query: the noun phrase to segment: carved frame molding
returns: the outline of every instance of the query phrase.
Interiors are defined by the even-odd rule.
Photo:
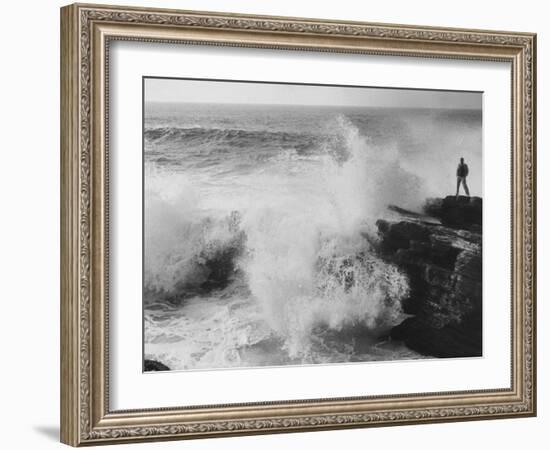
[[[61,342],[62,361],[61,436],[63,442],[73,446],[134,441],[330,429],[335,428],[529,416],[536,414],[535,270],[536,252],[535,70],[536,38],[534,34],[393,25],[181,11],[76,4],[61,9],[61,90],[62,241],[61,258],[62,323]],[[404,396],[362,397],[204,407],[112,412],[108,406],[108,238],[108,117],[107,102],[109,43],[115,39],[149,42],[166,42],[316,51],[509,61],[512,66],[512,181],[512,289],[512,387],[508,390],[413,394]]]

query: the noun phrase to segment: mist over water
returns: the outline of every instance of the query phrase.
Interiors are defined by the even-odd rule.
[[[417,211],[428,196],[442,196],[454,193],[456,163],[463,156],[470,166],[469,184],[472,195],[481,194],[481,115],[480,111],[177,104],[145,104],[145,169],[144,249],[145,357],[162,361],[173,369],[190,369],[361,361],[415,358],[420,356],[402,346],[379,339],[403,319],[400,302],[408,295],[408,280],[397,268],[377,258],[368,241],[376,238],[374,222],[390,213],[386,208],[389,203]]]

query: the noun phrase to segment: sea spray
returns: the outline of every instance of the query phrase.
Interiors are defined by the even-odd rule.
[[[248,211],[243,222],[248,239],[249,259],[244,264],[251,292],[262,304],[268,321],[276,332],[286,340],[286,346],[291,357],[308,354],[315,327],[325,326],[338,331],[348,325],[362,324],[374,333],[398,323],[401,318],[401,301],[408,293],[407,279],[393,267],[376,257],[362,233],[369,232],[370,223],[392,199],[392,195],[413,195],[414,176],[400,174],[403,181],[409,183],[405,188],[388,190],[382,179],[402,170],[391,159],[373,155],[368,143],[344,117],[338,115],[336,122],[340,146],[336,149],[327,145],[312,181],[317,184],[316,195],[304,198],[298,191],[282,205],[264,205],[253,212]]]
[[[245,238],[239,228],[240,215],[235,211],[227,215],[208,213],[198,208],[198,198],[191,184],[187,182],[184,176],[157,170],[148,170],[148,186],[145,192],[145,226],[147,230],[144,253],[147,263],[144,282],[145,288],[151,291],[164,293],[176,301],[179,296],[186,296],[197,293],[212,286],[222,288],[229,283],[232,271],[236,270],[235,259],[243,249]]]

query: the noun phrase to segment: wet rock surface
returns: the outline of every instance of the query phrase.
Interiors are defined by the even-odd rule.
[[[482,199],[478,197],[454,196],[448,196],[444,198],[436,198],[428,199],[424,207],[424,212],[429,216],[435,217],[440,219],[442,224],[446,226],[480,232],[482,225]]]
[[[158,361],[148,359],[144,359],[144,370],[145,372],[154,371],[168,371],[171,369],[168,367],[164,364]]]
[[[447,197],[443,199],[430,199],[424,209],[426,216],[392,207],[399,214],[397,221],[379,220],[377,224],[379,236],[378,250],[384,259],[397,265],[409,277],[410,295],[403,303],[404,312],[412,315],[392,329],[390,334],[393,339],[402,340],[410,348],[423,354],[439,357],[469,357],[482,355],[482,202],[480,198]]]

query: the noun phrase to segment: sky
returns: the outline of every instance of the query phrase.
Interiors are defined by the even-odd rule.
[[[482,109],[482,92],[449,91],[356,87],[245,82],[154,78],[145,78],[144,83],[145,102],[198,103],[249,104],[353,106],[372,107],[435,108],[470,109]]]

